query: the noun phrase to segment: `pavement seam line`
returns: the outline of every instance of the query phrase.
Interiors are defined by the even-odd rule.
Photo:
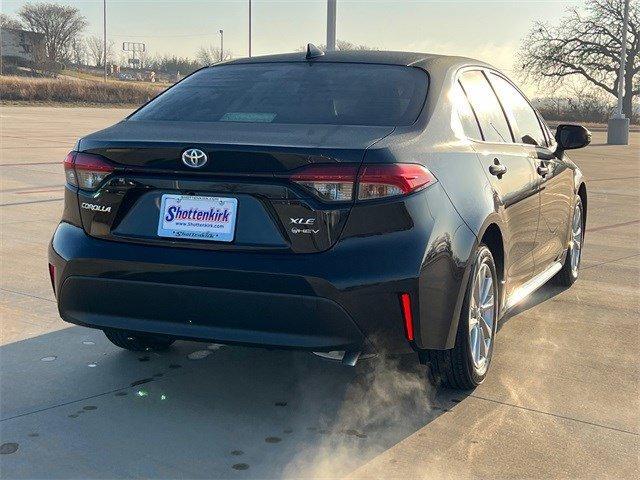
[[[45,165],[58,165],[61,163],[56,161],[57,162],[36,162],[14,163],[8,163],[0,164],[0,167],[22,167],[26,166]]]
[[[130,385],[118,388],[77,399],[38,409],[33,411],[21,413],[13,416],[0,419],[0,423],[3,422],[47,411],[61,407],[108,395],[121,391],[127,390],[138,386],[140,385]],[[163,378],[155,378],[151,381],[145,383],[160,383],[168,378],[179,376],[175,374],[173,375],[168,375]]]
[[[35,191],[39,189],[60,188],[64,187],[64,184],[52,184],[48,185],[36,186],[33,185],[25,187],[12,188],[3,190],[0,190],[0,193],[7,194],[23,193],[26,192]]]
[[[3,422],[27,416],[38,413],[73,404],[96,398],[114,393],[130,388],[132,387],[122,387],[106,392],[104,392],[85,397],[78,399],[46,407],[32,411],[19,414],[13,416],[0,419],[0,422]]]
[[[0,204],[0,207],[9,206],[23,205],[27,204],[42,203],[48,202],[61,201],[65,199],[63,198],[53,198],[55,199],[36,200],[32,201],[28,201],[11,203],[6,203]]]
[[[640,223],[640,219],[614,224],[606,225],[595,227],[587,229],[587,232],[595,232],[604,230],[617,228],[631,225],[635,224]]]
[[[26,293],[17,291],[15,291],[1,287],[0,290],[3,291],[11,293],[28,297],[42,300],[47,301],[52,303],[56,303],[55,300],[49,299],[31,294]]]
[[[619,177],[603,178],[591,179],[587,179],[587,183],[591,183],[605,181],[625,180],[634,179],[640,179],[640,176],[630,176],[626,177]]]
[[[515,408],[535,413],[537,413],[557,418],[576,422],[588,425],[628,434],[640,437],[640,433],[630,431],[597,423],[579,419],[563,415],[557,414],[519,405],[513,404],[506,402],[476,395],[470,393],[469,397]]]
[[[636,257],[640,255],[640,253],[635,253],[637,254],[633,254],[626,256],[614,259],[608,260],[590,265],[588,265],[581,268],[584,270],[614,263],[619,261],[628,259]]]

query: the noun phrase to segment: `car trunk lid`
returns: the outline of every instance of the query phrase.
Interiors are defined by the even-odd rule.
[[[83,226],[89,235],[110,240],[206,249],[257,250],[262,249],[310,253],[328,249],[337,240],[353,202],[326,203],[290,181],[291,174],[311,165],[330,164],[352,164],[357,169],[367,148],[393,131],[393,127],[227,123],[169,122],[132,121],[128,120],[79,141],[79,151],[103,157],[116,168],[107,182],[95,193],[78,190]],[[158,223],[163,199],[165,195],[229,198],[237,202],[237,220],[231,241],[224,242],[183,238],[166,238],[159,236]],[[193,147],[205,152],[209,160],[200,168],[192,168],[182,162],[182,153]]]

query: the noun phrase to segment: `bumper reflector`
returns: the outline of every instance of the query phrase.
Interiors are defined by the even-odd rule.
[[[49,263],[48,266],[50,278],[52,286],[55,295],[55,282],[56,268],[53,264]]]
[[[412,341],[414,340],[413,318],[412,314],[411,305],[411,299],[409,293],[401,293],[400,296],[400,300],[401,306],[405,329],[405,333],[407,340]]]

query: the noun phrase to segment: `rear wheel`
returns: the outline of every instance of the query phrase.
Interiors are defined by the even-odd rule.
[[[123,330],[109,329],[104,331],[107,338],[115,345],[121,348],[133,351],[146,351],[150,350],[159,351],[166,350],[174,343],[175,339],[165,336],[155,335]]]
[[[491,361],[498,318],[499,306],[499,289],[494,259],[486,245],[481,244],[478,249],[468,284],[461,315],[459,320],[455,346],[450,350],[427,350],[424,354],[429,371],[429,379],[436,384],[442,384],[459,389],[470,389],[479,385],[485,378]]]
[[[571,231],[571,240],[563,267],[557,274],[558,284],[569,287],[578,279],[584,236],[584,215],[583,206],[581,198],[577,196],[572,218]]]

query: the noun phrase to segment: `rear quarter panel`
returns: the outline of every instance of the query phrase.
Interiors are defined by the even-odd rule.
[[[430,88],[425,108],[419,120],[411,127],[399,128],[390,136],[383,139],[366,152],[365,162],[397,162],[416,163],[426,166],[438,181],[437,188],[428,187],[427,204],[434,223],[424,246],[424,255],[419,274],[419,323],[416,327],[416,347],[423,349],[446,349],[454,346],[460,312],[463,302],[473,254],[478,244],[478,239],[489,224],[494,222],[502,226],[490,185],[471,142],[466,139],[457,114],[450,100],[451,83],[459,66],[452,66],[448,71],[430,72]]]

